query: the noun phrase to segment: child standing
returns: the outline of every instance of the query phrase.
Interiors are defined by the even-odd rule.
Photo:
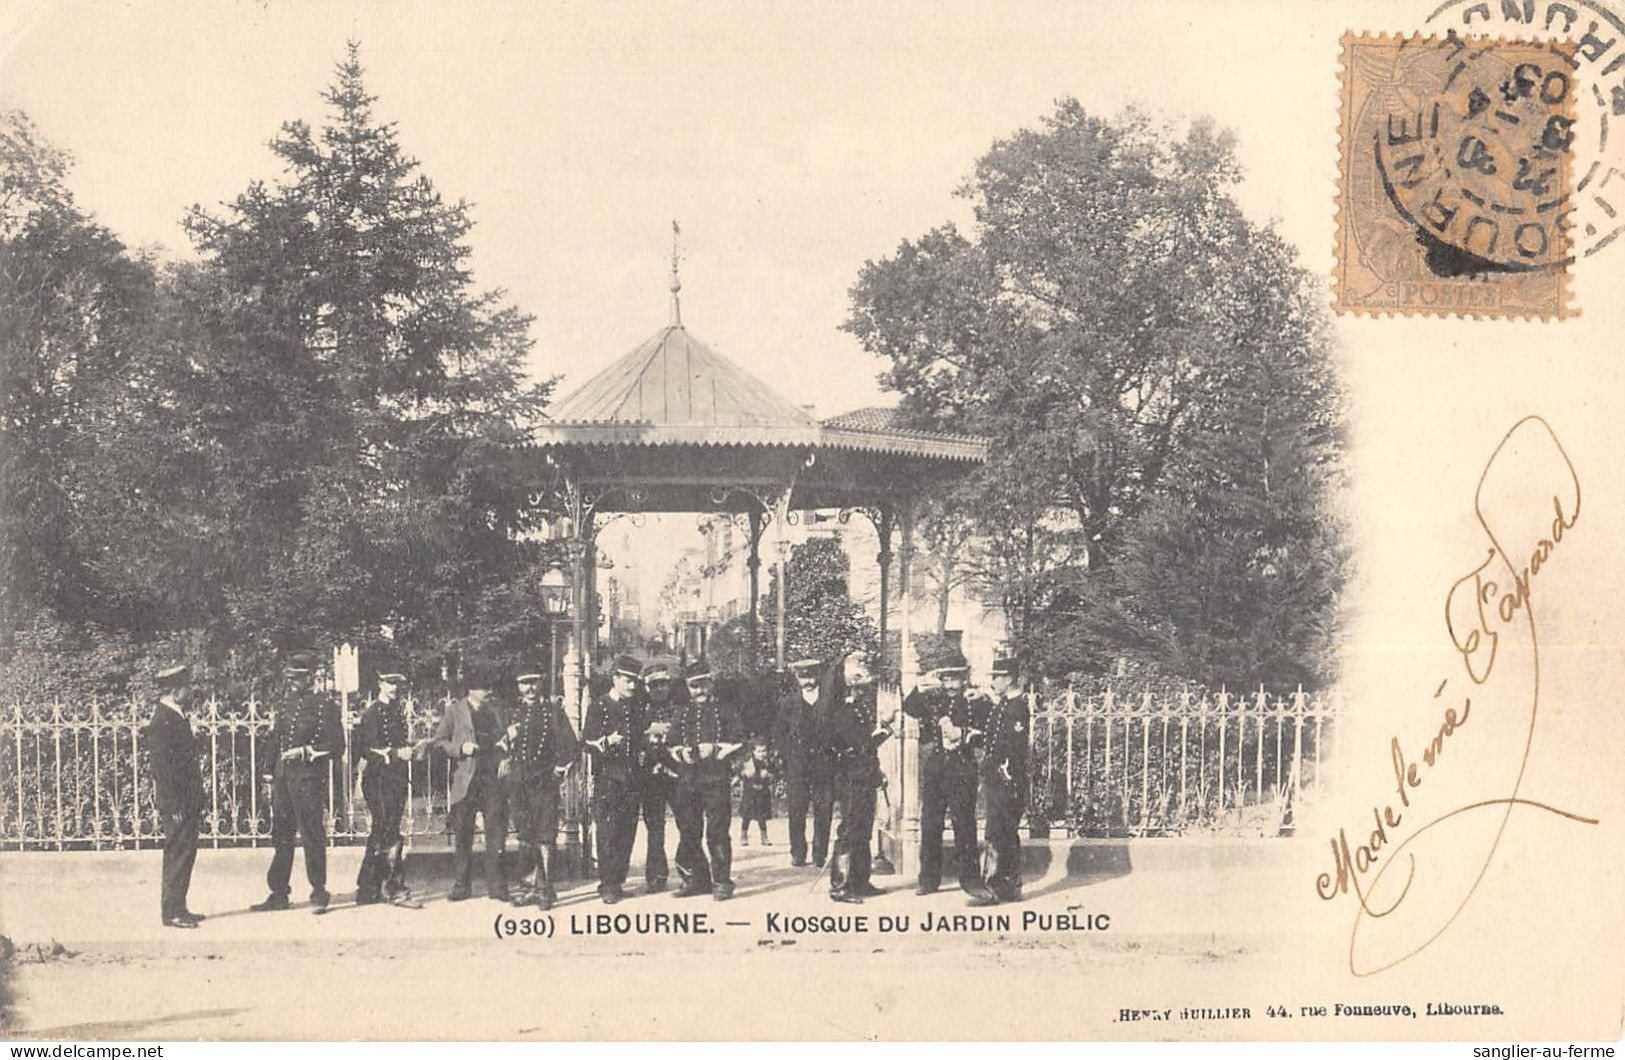
[[[775,775],[770,762],[766,739],[757,738],[741,769],[742,790],[739,809],[741,825],[741,845],[749,846],[749,827],[752,820],[757,821],[761,845],[773,845],[767,835],[766,822],[772,814],[772,787]]]

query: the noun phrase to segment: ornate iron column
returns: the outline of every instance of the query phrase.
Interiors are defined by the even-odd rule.
[[[775,657],[776,669],[782,673],[786,667],[786,626],[786,586],[789,543],[785,539],[783,530],[788,514],[785,504],[788,498],[787,493],[779,504],[775,517],[776,536],[775,541],[775,556],[778,575],[776,585],[775,608]]]
[[[753,509],[748,512],[749,548],[747,563],[749,590],[748,628],[749,636],[748,659],[750,671],[754,673],[758,663],[759,633],[759,573],[760,567],[759,544],[764,529],[762,514],[759,510]]]
[[[895,787],[892,806],[897,850],[894,860],[899,873],[917,874],[920,829],[918,748],[919,732],[917,723],[900,712]],[[904,694],[916,677],[910,598],[913,551],[913,535],[916,498],[906,494],[899,503],[898,518],[901,540],[899,554],[898,589],[901,602],[899,668],[900,673],[899,694]]]

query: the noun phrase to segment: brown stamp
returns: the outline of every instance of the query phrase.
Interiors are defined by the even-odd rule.
[[[1453,31],[1443,36],[1346,35],[1343,40],[1340,156],[1335,307],[1343,313],[1559,318],[1574,314],[1567,304],[1576,83],[1573,50],[1561,42],[1532,42],[1460,36]]]

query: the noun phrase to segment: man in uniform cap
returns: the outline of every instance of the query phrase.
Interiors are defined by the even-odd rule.
[[[835,760],[834,791],[841,818],[835,838],[829,895],[838,902],[855,903],[883,893],[871,883],[871,843],[876,805],[876,792],[883,783],[877,748],[891,735],[890,725],[894,719],[878,717],[875,681],[865,661],[855,652],[843,659],[833,705],[833,715],[825,731]]]
[[[540,692],[545,678],[539,666],[530,666],[517,676],[519,702],[511,716],[507,732],[509,750],[508,799],[521,855],[520,887],[513,900],[516,906],[533,902],[544,911],[551,908],[556,898],[553,872],[559,816],[560,783],[577,756],[576,737],[561,704],[544,700]]]
[[[914,689],[904,700],[903,711],[919,720],[921,850],[917,894],[933,894],[940,885],[943,859],[942,836],[945,815],[952,821],[961,888],[974,897],[985,897],[987,892],[981,881],[976,832],[977,763],[972,749],[981,743],[983,735],[976,705],[966,695],[968,668],[964,656],[955,649],[944,654],[930,674],[936,687]]]
[[[689,697],[680,709],[671,742],[678,772],[673,807],[680,838],[675,860],[683,882],[676,896],[687,897],[711,893],[716,900],[728,900],[735,890],[731,875],[731,790],[730,759],[744,746],[736,709],[716,696],[709,666],[702,661],[690,667],[685,679]]]
[[[657,893],[666,889],[669,871],[665,845],[667,808],[674,801],[677,777],[670,755],[670,739],[681,703],[686,700],[686,689],[678,695],[670,666],[662,662],[653,662],[646,667],[641,675],[645,693],[645,735],[640,757],[641,814],[646,833],[645,879],[648,892]]]
[[[296,651],[289,655],[284,666],[285,684],[276,708],[270,747],[276,756],[269,777],[271,784],[273,860],[267,874],[269,896],[251,908],[259,912],[289,909],[290,883],[296,843],[302,841],[306,874],[312,890],[313,912],[326,913],[331,896],[326,889],[326,798],[333,762],[343,754],[343,732],[337,704],[315,692],[317,660],[313,651]]]
[[[1002,655],[994,660],[990,675],[993,697],[985,709],[986,748],[982,764],[982,790],[987,810],[986,837],[988,853],[983,866],[987,895],[972,899],[973,904],[991,904],[997,901],[1018,901],[1022,895],[1021,848],[1018,826],[1026,805],[1028,786],[1027,770],[1030,706],[1019,686],[1014,659]]]
[[[400,828],[408,793],[410,762],[427,750],[426,746],[416,753],[408,732],[408,723],[401,694],[407,678],[399,668],[386,665],[377,676],[378,694],[363,711],[355,731],[353,753],[360,771],[359,785],[371,822],[365,854],[357,880],[357,905],[378,903],[386,899],[404,908],[421,908],[406,885],[404,870],[404,840]]]
[[[161,884],[161,919],[164,926],[186,929],[196,928],[203,917],[190,911],[186,902],[197,851],[199,825],[206,797],[199,767],[199,749],[185,709],[191,692],[190,670],[183,664],[162,669],[155,677],[160,693],[159,705],[145,731],[156,794],[156,801],[164,833]]]
[[[784,765],[788,799],[787,816],[792,866],[805,866],[808,858],[806,822],[810,811],[813,819],[812,862],[822,868],[828,853],[833,806],[834,758],[829,748],[816,732],[819,717],[832,714],[832,691],[822,679],[823,662],[807,657],[789,664],[795,682],[780,698],[777,714],[777,740]]]
[[[624,887],[640,804],[640,792],[637,757],[646,731],[644,704],[637,690],[642,668],[634,657],[622,655],[615,660],[610,689],[592,699],[584,723],[582,741],[592,759],[594,770],[593,797],[599,879],[598,894],[606,904],[613,904],[625,897]]]
[[[483,665],[474,665],[465,672],[465,694],[449,702],[434,737],[435,744],[455,763],[451,779],[448,824],[454,835],[455,880],[448,900],[461,901],[471,897],[473,846],[476,814],[483,818],[485,841],[483,864],[489,898],[505,902],[510,899],[500,863],[508,829],[502,780],[506,771],[506,723],[495,695],[496,674]]]

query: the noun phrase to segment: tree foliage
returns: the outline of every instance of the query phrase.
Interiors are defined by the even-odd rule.
[[[1209,684],[1322,678],[1338,583],[1335,527],[1329,511],[1339,445],[1336,430],[1339,404],[1322,314],[1291,252],[1270,229],[1247,220],[1229,193],[1240,176],[1230,137],[1200,120],[1177,132],[1133,111],[1107,120],[1065,99],[1042,124],[995,143],[960,192],[974,204],[976,225],[968,235],[947,224],[902,244],[893,256],[864,266],[853,289],[848,329],[887,363],[881,383],[901,395],[903,411],[919,426],[974,432],[991,439],[990,463],[963,489],[960,504],[976,521],[975,578],[1004,603],[1019,650],[1052,672],[1100,668],[1119,658],[1155,659]]]
[[[849,597],[850,560],[838,540],[831,537],[812,537],[794,546],[788,560],[785,603],[786,662],[808,657],[828,661],[854,650],[874,656],[878,647],[878,629],[864,609]],[[771,652],[772,627],[779,575],[776,565],[769,579],[767,596],[763,600],[763,635]]]
[[[149,641],[190,629],[203,655],[251,660],[287,643],[349,640],[431,666],[446,654],[510,655],[537,642],[546,623],[526,585],[541,557],[527,535],[539,517],[516,456],[552,387],[525,378],[529,318],[473,281],[467,238],[473,224],[466,203],[447,200],[400,146],[395,125],[377,120],[353,43],[324,96],[331,116],[320,129],[289,121],[269,146],[283,170],[213,211],[194,207],[185,220],[198,260],[164,267],[130,251],[76,208],[63,183],[69,160],[14,114],[0,128],[0,368],[4,373],[0,615],[8,640],[31,622],[123,631]]]
[[[70,159],[43,141],[24,114],[0,115],[0,350],[0,640],[8,647],[18,631],[57,614],[77,624],[123,625],[138,622],[149,600],[129,579],[122,561],[142,503],[142,478],[133,471],[152,447],[138,429],[153,404],[155,374],[151,365],[158,297],[156,269],[79,209],[64,182]]]
[[[325,95],[333,116],[320,132],[290,121],[270,146],[286,169],[276,184],[254,183],[218,216],[195,208],[187,222],[204,263],[185,292],[208,341],[191,397],[221,491],[222,604],[233,625],[276,639],[315,629],[364,640],[385,625],[406,645],[425,648],[466,632],[485,597],[525,566],[514,537],[531,527],[523,480],[509,473],[504,454],[523,440],[550,387],[524,382],[528,318],[502,303],[502,293],[474,290],[465,239],[471,226],[465,203],[448,203],[399,146],[394,126],[374,120],[354,44]]]

